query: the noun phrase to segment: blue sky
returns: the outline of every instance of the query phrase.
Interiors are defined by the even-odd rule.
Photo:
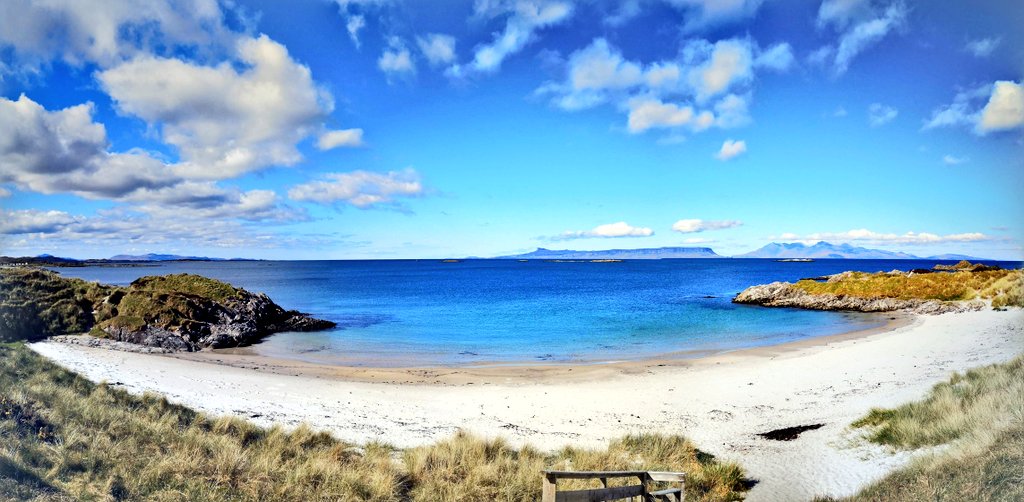
[[[1008,259],[1024,259],[1024,33],[1024,10],[1018,2],[683,0],[616,2],[555,0],[415,2],[372,0],[250,2],[109,0],[104,2],[7,0],[0,10],[0,253],[92,257],[147,252],[296,259],[395,258],[503,255],[540,247],[587,249],[709,245],[722,255],[740,254],[768,243],[824,240],[926,255],[953,252]]]

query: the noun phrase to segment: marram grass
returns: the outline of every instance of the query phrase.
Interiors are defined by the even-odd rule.
[[[973,369],[964,374],[955,374],[949,381],[937,384],[924,399],[891,409],[875,409],[853,426],[869,428],[871,441],[901,449],[945,445],[938,452],[925,455],[867,487],[856,495],[844,500],[881,502],[942,501],[1024,501],[1024,355],[1009,362]]]
[[[741,467],[713,459],[682,437],[652,434],[626,436],[599,450],[569,448],[546,454],[530,447],[514,448],[501,439],[483,439],[462,433],[432,445],[401,451],[379,442],[356,446],[303,426],[290,430],[260,427],[235,417],[212,418],[149,393],[138,397],[102,384],[96,385],[49,362],[19,344],[0,345],[0,500],[207,500],[472,501],[483,500],[530,501],[540,499],[541,469],[636,469],[685,471],[688,475],[687,500],[740,500],[747,486]]]
[[[909,274],[904,272],[886,273],[847,272],[827,282],[819,282],[812,280],[797,281],[794,286],[812,294],[828,294],[870,298],[918,299],[951,301],[980,299],[991,300],[993,307],[1024,306],[1024,269],[1004,270],[966,271]]]

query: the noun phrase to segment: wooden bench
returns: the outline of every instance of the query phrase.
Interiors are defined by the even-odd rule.
[[[682,502],[684,495],[684,474],[676,472],[638,471],[560,471],[544,470],[543,478],[542,502],[596,502],[638,498],[643,502],[670,501]],[[603,488],[575,490],[558,492],[556,483],[560,479],[599,479]],[[614,487],[608,487],[608,478],[635,478],[639,479],[640,484]],[[650,492],[648,484],[652,482],[662,482],[676,484],[677,486]]]

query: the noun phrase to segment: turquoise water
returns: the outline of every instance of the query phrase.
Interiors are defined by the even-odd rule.
[[[914,261],[822,260],[810,263],[782,263],[769,260],[735,259],[696,259],[688,260],[641,260],[610,263],[485,260],[444,263],[437,260],[383,261],[174,262],[142,267],[94,267],[57,269],[61,274],[114,284],[126,284],[143,275],[189,272],[213,277],[250,290],[267,293],[278,304],[337,322],[338,329],[314,333],[280,333],[253,347],[262,354],[322,363],[367,366],[474,365],[478,364],[600,362],[639,359],[667,353],[704,353],[775,344],[879,326],[888,318],[882,315],[777,309],[731,304],[731,297],[749,285],[829,274],[852,269],[870,271],[932,267],[935,262]]]

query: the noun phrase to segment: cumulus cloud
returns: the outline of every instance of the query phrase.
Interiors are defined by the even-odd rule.
[[[75,218],[66,212],[53,210],[46,211],[31,209],[24,210],[3,211],[4,218],[0,221],[0,234],[11,235],[37,233],[52,233],[58,231],[75,222]]]
[[[177,148],[183,161],[176,169],[183,175],[194,178],[225,179],[273,165],[292,165],[302,159],[295,143],[315,132],[333,108],[333,97],[315,84],[307,67],[294,61],[285,47],[262,34],[256,38],[241,38],[236,47],[236,55],[243,68],[227,62],[214,66],[202,66],[178,59],[144,56],[98,73],[99,82],[112,98],[121,113],[136,116],[159,128],[163,141]]]
[[[88,62],[107,67],[137,56],[156,52],[170,53],[179,48],[186,48],[200,54],[231,45],[235,35],[225,28],[221,8],[217,0],[105,0],[101,2],[88,2],[76,0],[53,0],[42,2],[27,0],[9,0],[4,3],[4,15],[0,16],[0,48],[9,47],[19,67],[34,67],[56,58],[77,66]]]
[[[965,126],[971,127],[976,134],[983,135],[992,132],[1015,129],[1024,125],[1024,85],[1011,81],[998,81],[991,85],[983,85],[973,89],[964,90],[957,93],[952,103],[936,108],[923,126],[924,130],[942,127]],[[987,98],[984,107],[980,103]]]
[[[354,129],[334,130],[325,130],[319,136],[316,145],[319,150],[323,151],[341,147],[358,147],[364,145],[363,138],[364,131],[360,128],[352,128]]]
[[[857,229],[844,232],[834,233],[829,232],[821,233],[814,233],[802,236],[794,234],[783,234],[783,239],[813,242],[822,241],[859,242],[877,245],[895,244],[919,245],[958,242],[975,242],[991,240],[992,238],[985,234],[976,232],[942,235],[925,232],[907,232],[903,234],[885,233],[874,232],[867,229]]]
[[[413,62],[411,53],[402,40],[396,37],[392,37],[389,42],[389,46],[383,52],[378,61],[378,67],[382,71],[390,78],[394,76],[405,77],[415,74],[416,70],[415,63]]]
[[[693,131],[701,131],[713,127],[727,128],[743,126],[750,122],[748,111],[752,96],[751,89],[756,69],[784,71],[792,66],[792,49],[785,43],[775,45],[763,50],[751,39],[726,39],[714,43],[704,40],[691,40],[685,43],[678,58],[647,63],[625,59],[620,51],[604,38],[596,38],[586,47],[571,54],[565,62],[564,80],[547,82],[534,92],[539,96],[549,96],[553,105],[567,111],[574,111],[608,103],[614,104],[627,114],[627,131],[638,134],[649,129],[686,127]]]
[[[970,160],[966,157],[957,157],[952,155],[948,155],[943,156],[942,161],[947,165],[956,165],[964,163]]]
[[[425,189],[417,172],[411,168],[400,171],[390,171],[385,174],[358,170],[344,173],[331,173],[324,175],[323,179],[295,186],[289,190],[288,195],[292,200],[314,202],[327,205],[334,204],[345,204],[364,209],[380,206],[402,209],[399,198],[419,197],[425,194]]]
[[[878,127],[888,123],[895,119],[898,114],[898,109],[878,103],[873,103],[868,108],[868,118],[869,124],[873,127]]]
[[[1010,81],[997,81],[988,102],[982,110],[980,119],[977,125],[979,131],[983,133],[1017,128],[1024,124],[1024,86],[1018,83]]]
[[[256,190],[248,192],[220,187],[210,181],[192,181],[180,175],[175,164],[168,164],[144,151],[111,152],[104,125],[92,121],[93,105],[88,103],[50,112],[23,94],[16,102],[0,98],[0,183],[10,183],[22,189],[46,194],[69,193],[92,199],[106,199],[137,204],[136,209],[145,212],[155,212],[168,208],[178,216],[201,217],[206,215],[257,220],[297,220],[306,217],[301,212],[278,206],[274,192]]]
[[[1001,37],[990,37],[970,41],[966,43],[964,50],[978,58],[984,58],[989,56],[1000,45],[1002,40]]]
[[[729,139],[724,141],[720,149],[715,156],[718,160],[727,161],[732,159],[746,152],[747,148],[745,141],[742,140],[736,141]]]
[[[550,238],[550,240],[568,240],[588,238],[613,238],[636,237],[647,237],[655,234],[652,229],[644,227],[634,227],[625,222],[619,222],[600,225],[590,230],[580,231],[567,231]]]
[[[738,227],[742,225],[742,222],[734,220],[713,220],[691,219],[682,219],[675,222],[672,226],[672,230],[681,233],[695,233],[707,231],[719,230]]]
[[[493,41],[475,48],[473,60],[468,64],[468,68],[460,65],[454,65],[449,68],[448,75],[457,77],[465,75],[469,71],[483,73],[495,73],[507,57],[520,51],[535,38],[538,30],[560,24],[569,18],[573,12],[573,6],[571,2],[559,0],[477,0],[474,7],[476,15],[483,18],[492,18],[507,16],[505,27],[500,33],[496,33]]]
[[[417,44],[423,54],[431,65],[438,65],[447,64],[453,62],[456,56],[455,51],[456,40],[453,36],[435,33],[431,33],[421,37],[417,37]]]
[[[902,1],[896,1],[883,8],[877,6],[866,0],[825,0],[820,6],[817,21],[820,28],[831,27],[840,35],[835,46],[827,45],[812,53],[811,61],[820,63],[831,62],[834,73],[840,75],[846,72],[855,57],[868,48],[878,43],[892,31],[904,25],[908,9]]]
[[[26,96],[22,94],[16,102],[0,97],[0,183],[11,183],[20,188],[42,193],[67,192],[90,198],[123,198],[141,190],[162,188],[177,183],[180,179],[170,173],[165,164],[143,152],[113,153],[108,151],[109,143],[104,125],[92,121],[93,105],[88,103],[50,112]]]

